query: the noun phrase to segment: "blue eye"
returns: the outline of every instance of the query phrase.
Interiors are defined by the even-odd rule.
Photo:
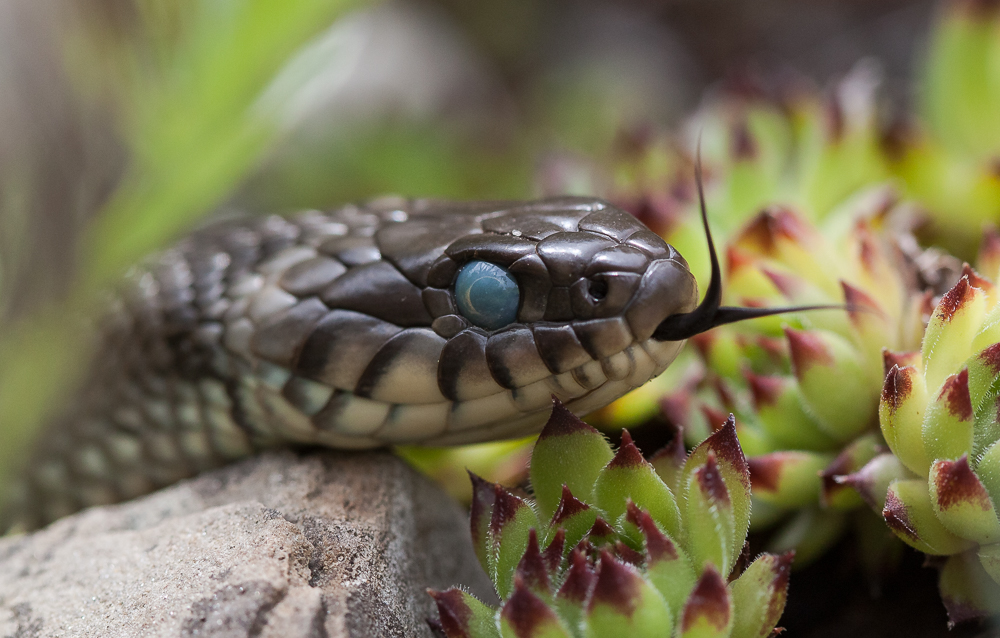
[[[462,315],[475,325],[490,330],[495,330],[512,323],[516,320],[520,294],[517,282],[506,269],[486,261],[471,261],[463,266],[458,274],[455,285],[455,294],[458,308]]]

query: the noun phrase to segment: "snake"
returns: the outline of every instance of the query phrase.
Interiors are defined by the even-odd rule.
[[[632,215],[600,199],[568,196],[521,202],[459,202],[388,197],[326,211],[310,210],[291,215],[228,219],[209,224],[132,268],[107,300],[108,309],[96,323],[93,361],[67,409],[44,426],[5,502],[0,530],[29,531],[86,507],[126,501],[269,447],[303,445],[359,450],[398,444],[459,445],[538,433],[550,414],[553,397],[581,416],[604,406],[666,370],[688,337],[720,324],[787,310],[720,307],[720,275],[702,198],[702,214],[714,271],[703,302],[698,305],[698,287],[684,257]]]

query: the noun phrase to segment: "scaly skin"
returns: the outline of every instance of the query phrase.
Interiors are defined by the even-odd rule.
[[[633,217],[597,199],[561,198],[533,202],[457,203],[387,199],[327,212],[309,211],[290,218],[270,217],[223,222],[197,232],[130,272],[103,324],[86,382],[63,415],[47,426],[0,518],[0,529],[28,530],[87,506],[129,499],[266,447],[299,443],[355,450],[397,443],[458,444],[524,435],[542,428],[554,394],[578,415],[598,409],[666,369],[683,343],[655,338],[653,333],[665,318],[694,309],[698,290],[683,258]],[[474,326],[457,312],[453,288],[458,267],[473,258],[506,267],[518,281],[521,296],[516,322],[492,332]]]

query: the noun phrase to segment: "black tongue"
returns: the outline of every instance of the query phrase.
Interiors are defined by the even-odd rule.
[[[653,336],[660,341],[676,341],[686,339],[719,326],[745,320],[794,312],[820,310],[845,310],[850,311],[860,309],[849,305],[836,304],[826,305],[794,306],[767,308],[753,308],[720,306],[716,308],[713,314],[698,316],[698,309],[688,313],[678,314],[667,317],[657,328]]]
[[[695,174],[702,222],[709,250],[711,265],[711,278],[704,299],[692,312],[671,315],[662,321],[654,332],[653,337],[662,341],[677,341],[689,338],[718,326],[749,319],[770,316],[792,312],[829,309],[851,310],[851,306],[839,305],[821,305],[768,308],[749,308],[721,306],[721,269],[708,222],[703,186],[699,148],[695,166]]]

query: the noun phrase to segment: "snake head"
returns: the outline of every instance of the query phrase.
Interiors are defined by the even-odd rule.
[[[436,268],[445,271],[443,282],[453,292],[460,315],[474,325],[494,331],[515,323],[536,325],[571,325],[576,330],[595,331],[600,326],[620,325],[640,341],[649,338],[665,317],[691,311],[697,303],[697,286],[681,254],[629,214],[601,200],[562,197],[523,204],[481,221],[483,233],[464,236],[445,248]]]
[[[675,359],[685,338],[726,321],[772,311],[720,308],[717,259],[713,256],[713,279],[700,306],[695,279],[679,253],[629,214],[597,198],[562,197],[537,201],[457,203],[423,200],[385,199],[326,212],[308,211],[289,219],[274,217],[228,222],[201,230],[150,262],[127,297],[146,319],[136,325],[147,332],[110,335],[106,342],[119,349],[95,389],[149,373],[119,367],[114,361],[163,358],[163,347],[173,347],[174,366],[165,373],[200,385],[183,396],[205,394],[239,418],[257,446],[288,440],[352,449],[407,442],[451,444],[518,436],[539,430],[549,414],[553,394],[578,415],[598,409],[659,374]]]
[[[653,337],[665,318],[693,311],[697,305],[697,284],[681,254],[629,214],[599,199],[564,197],[524,203],[497,204],[461,222],[433,203],[413,206],[408,241],[382,242],[383,255],[396,263],[417,263],[402,254],[439,251],[439,256],[422,271],[411,267],[409,277],[421,286],[430,328],[444,341],[436,371],[438,389],[452,404],[450,418],[469,428],[443,439],[448,442],[494,437],[498,427],[513,434],[529,431],[543,422],[553,394],[581,414],[600,407],[665,370],[682,344]]]

